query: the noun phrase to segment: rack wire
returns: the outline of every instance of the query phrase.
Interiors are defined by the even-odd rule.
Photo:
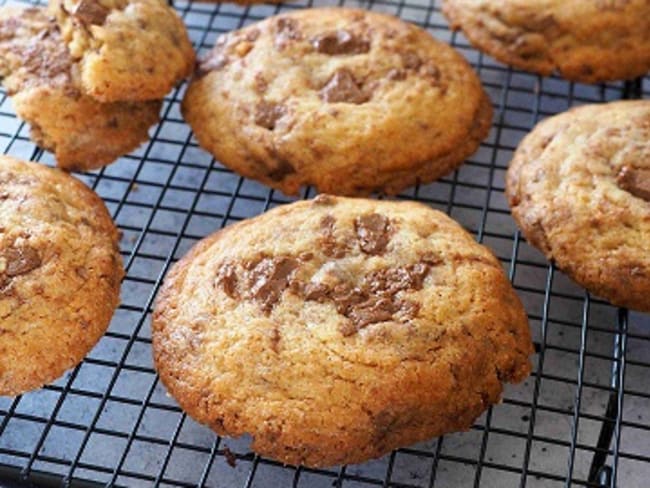
[[[329,487],[570,487],[646,487],[650,475],[650,317],[613,308],[576,286],[524,241],[510,216],[504,197],[504,172],[518,142],[540,119],[576,105],[627,98],[650,98],[650,78],[591,87],[514,71],[473,50],[461,34],[451,33],[436,0],[306,1],[277,5],[238,6],[177,0],[174,5],[187,24],[194,45],[201,54],[212,46],[218,34],[291,9],[330,4],[360,7],[392,13],[416,23],[463,53],[477,70],[496,107],[491,135],[461,169],[437,182],[412,188],[397,197],[418,200],[447,212],[498,255],[527,308],[536,347],[533,374],[524,384],[506,388],[502,404],[489,409],[468,432],[454,434],[396,450],[381,459],[358,465],[325,469],[289,468],[251,453],[248,439],[219,438],[187,417],[166,394],[153,369],[150,348],[151,306],[165,273],[196,241],[219,228],[294,200],[230,172],[198,147],[178,108],[186,86],[181,85],[165,100],[161,122],[152,130],[150,142],[101,171],[76,175],[102,196],[123,233],[121,249],[128,274],[123,283],[122,303],[105,337],[81,364],[52,385],[14,399],[0,397],[0,487],[14,479],[20,486]],[[28,137],[28,127],[15,116],[5,92],[0,92],[0,144],[4,153],[53,165],[52,155],[35,147]],[[300,197],[314,196],[308,188]]]

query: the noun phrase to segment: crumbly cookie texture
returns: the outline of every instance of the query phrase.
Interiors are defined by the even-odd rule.
[[[472,44],[502,62],[521,69],[545,75],[549,75],[556,71],[569,80],[591,83],[613,80],[630,79],[645,75],[650,69],[650,3],[646,0],[586,0],[576,1],[554,0],[443,0],[443,11],[455,29],[461,29]]]
[[[516,152],[507,174],[507,193],[512,212],[528,241],[538,248],[562,270],[585,288],[617,305],[650,312],[650,100],[639,101],[626,101],[580,107],[543,121],[523,140]]]
[[[109,163],[136,148],[147,139],[149,127],[158,122],[161,105],[160,101],[133,103],[126,102],[102,104],[82,92],[66,46],[62,41],[58,27],[43,8],[21,8],[3,7],[0,11],[0,74],[17,114],[31,125],[31,138],[40,146],[54,153],[59,167],[68,170],[84,170],[97,168]]]
[[[0,155],[0,395],[15,395],[37,388],[58,378],[67,369],[79,363],[104,333],[119,301],[119,291],[123,270],[118,244],[118,233],[101,199],[78,180],[60,171]]]
[[[86,93],[102,102],[129,101],[142,101],[162,99],[178,82],[190,74],[195,62],[195,55],[184,24],[173,9],[164,0],[50,0],[49,10],[61,27],[62,36],[69,49],[73,61],[78,64],[82,87]]]
[[[169,272],[156,303],[152,326],[155,363],[163,383],[188,414],[225,436],[253,435],[253,450],[286,463],[320,466],[359,462],[382,455],[390,450],[448,432],[468,429],[479,414],[500,399],[503,382],[521,382],[530,372],[529,356],[533,351],[525,312],[496,258],[447,216],[418,203],[364,200],[321,195],[315,199],[283,206],[218,232],[202,241]]]
[[[201,145],[226,165],[243,175],[260,181],[287,194],[296,194],[302,185],[314,185],[319,191],[340,194],[366,194],[377,191],[393,194],[418,182],[430,182],[453,170],[475,151],[489,130],[492,116],[491,104],[476,75],[466,61],[449,46],[435,40],[424,30],[388,15],[346,8],[302,9],[275,17],[219,37],[212,52],[200,63],[183,102],[183,113]]]

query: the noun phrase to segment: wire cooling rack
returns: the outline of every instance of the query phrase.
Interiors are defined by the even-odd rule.
[[[579,104],[650,96],[650,79],[596,86],[579,85],[514,71],[473,50],[461,35],[450,32],[436,0],[381,0],[360,3],[345,0],[338,4],[391,12],[428,29],[434,36],[457,47],[477,69],[496,109],[492,132],[476,154],[456,172],[435,183],[410,189],[398,197],[420,200],[453,216],[500,257],[527,309],[537,351],[533,374],[524,384],[506,388],[502,404],[487,411],[469,432],[450,435],[398,450],[381,459],[358,465],[325,469],[289,468],[250,453],[248,439],[221,439],[186,417],[166,394],[153,369],[150,348],[151,305],[167,269],[199,239],[221,227],[292,200],[230,172],[198,147],[178,110],[185,86],[178,87],[165,101],[161,123],[152,130],[150,142],[102,171],[77,175],[102,196],[123,233],[121,248],[128,274],[123,283],[122,303],[106,335],[81,365],[50,386],[14,399],[0,398],[0,485],[68,486],[293,487],[560,487],[577,486],[642,488],[650,485],[650,325],[649,317],[616,309],[589,296],[554,268],[523,240],[508,212],[503,193],[505,169],[519,140],[542,118]],[[192,40],[201,53],[210,48],[218,34],[283,11],[312,6],[312,1],[247,7],[178,1],[175,5],[188,27]],[[10,101],[2,91],[0,110],[0,145],[4,153],[53,165],[53,158],[28,140],[28,127],[14,116]]]

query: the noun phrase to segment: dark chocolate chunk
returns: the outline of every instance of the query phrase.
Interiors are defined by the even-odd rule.
[[[644,200],[650,203],[650,169],[632,168],[634,167],[624,166],[619,173],[617,177],[617,182],[619,187],[635,196]]]
[[[234,298],[238,297],[237,290],[238,278],[236,272],[236,268],[234,264],[230,263],[226,263],[220,268],[218,273],[216,282],[222,287],[224,291],[229,297]]]
[[[106,18],[110,12],[110,10],[103,6],[96,0],[81,0],[79,4],[75,8],[71,14],[82,23],[86,25],[101,25],[105,22]]]
[[[0,256],[6,260],[6,267],[4,271],[4,274],[9,277],[13,277],[26,274],[41,266],[41,259],[37,250],[29,246],[22,246],[24,247],[10,248],[3,251]]]
[[[270,130],[274,130],[277,120],[280,119],[286,112],[286,107],[280,104],[263,101],[257,105],[255,112],[255,123],[260,126]]]
[[[299,266],[299,262],[295,259],[288,257],[266,257],[257,262],[248,274],[249,290],[250,296],[261,303],[263,309],[268,313],[279,300],[283,292],[289,285],[289,279],[291,275]]]
[[[320,95],[322,100],[329,103],[334,103],[341,102],[346,103],[361,104],[366,102],[371,98],[368,94],[364,92],[356,81],[353,74],[347,68],[339,68],[320,91]]]
[[[346,30],[338,30],[336,31],[323,34],[313,39],[312,44],[316,50],[318,52],[330,55],[351,54],[359,54],[368,52],[371,44],[366,40]]]
[[[361,250],[367,254],[377,255],[383,253],[390,240],[391,231],[389,219],[382,215],[374,213],[361,216],[355,219],[355,228]]]

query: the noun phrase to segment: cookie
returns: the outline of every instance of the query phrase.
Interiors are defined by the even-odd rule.
[[[590,83],[614,80],[626,80],[645,75],[650,69],[650,2],[643,0],[606,1],[600,0],[567,1],[557,0],[443,0],[442,9],[454,29],[460,29],[474,46],[504,63],[520,69],[547,76],[557,71],[563,77],[569,80]]]
[[[583,106],[544,120],[523,140],[516,152],[507,174],[507,193],[513,216],[521,228],[528,242],[539,249],[563,271],[583,287],[616,305],[649,312],[650,308],[650,100],[613,102],[608,104]]]
[[[173,9],[164,0],[51,0],[49,4],[50,13],[55,16],[61,28],[62,37],[69,49],[72,59],[79,69],[81,84],[85,93],[103,102],[128,101],[141,101],[162,99],[176,84],[191,73],[195,60],[195,55],[184,24]]]
[[[55,380],[69,368],[79,363],[104,333],[119,301],[119,291],[123,270],[118,244],[118,233],[101,199],[79,181],[63,172],[34,163],[23,162],[6,156],[0,157],[0,395],[17,395]]]
[[[155,305],[152,327],[155,365],[166,388],[189,415],[223,435],[252,434],[254,451],[285,463],[321,466],[359,462],[379,456],[395,448],[453,431],[468,429],[479,414],[500,399],[503,382],[519,382],[529,375],[532,349],[526,315],[498,260],[446,215],[418,203],[367,200],[320,195],[316,199],[283,206],[215,233],[197,244],[168,274]]]
[[[430,182],[451,171],[476,150],[489,129],[492,116],[491,104],[477,77],[465,60],[449,46],[437,41],[422,29],[385,14],[345,8],[302,9],[274,17],[219,37],[212,52],[200,63],[183,101],[183,113],[201,145],[227,166],[244,176],[258,180],[287,194],[296,194],[302,185],[313,185],[321,192],[341,194],[366,194],[376,191],[392,194],[418,182]]]
[[[24,9],[4,7],[0,11],[0,75],[18,116],[31,124],[31,138],[40,146],[53,152],[60,167],[67,170],[84,170],[97,168],[109,163],[136,148],[148,139],[148,128],[159,121],[160,101],[133,103],[126,102],[102,104],[91,97],[83,94],[66,47],[62,40],[57,26],[43,8],[30,8]]]

